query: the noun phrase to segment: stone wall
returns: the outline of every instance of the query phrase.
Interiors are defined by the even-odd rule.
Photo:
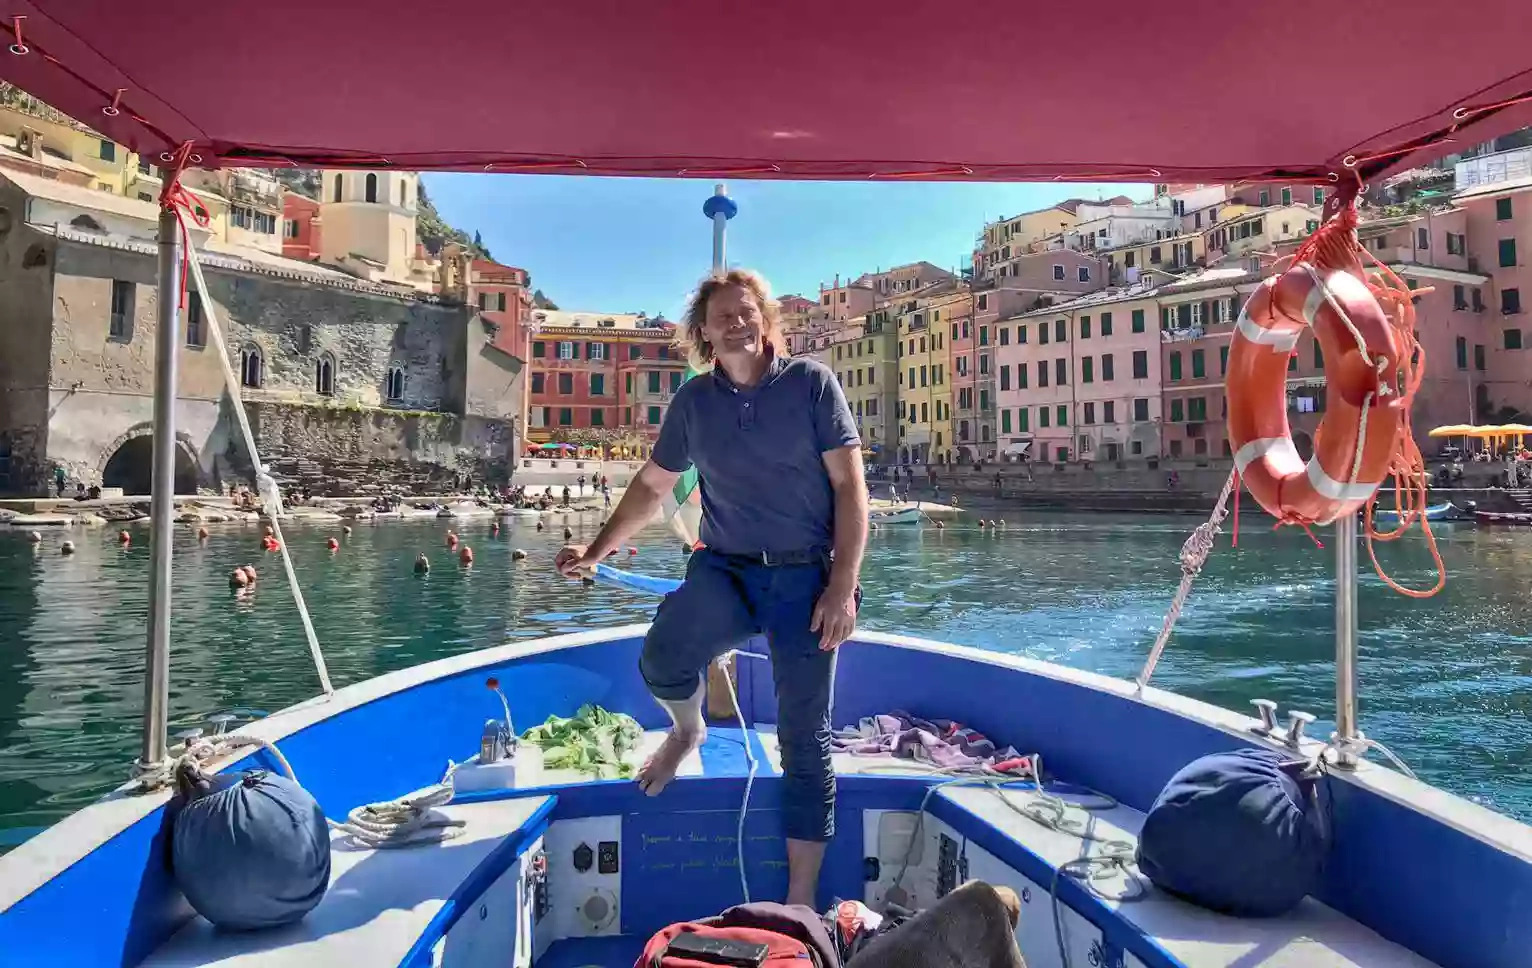
[[[408,492],[433,493],[452,486],[462,474],[477,480],[504,481],[508,475],[507,464],[516,446],[508,423],[477,416],[252,402],[246,406],[260,451],[282,484],[303,486],[320,495],[364,494],[384,486],[402,488]]]
[[[264,408],[270,457],[315,462],[317,479],[383,480],[394,463],[403,478],[449,479],[458,471],[506,474],[521,393],[521,362],[484,345],[483,325],[465,307],[369,290],[358,284],[210,265],[203,267],[237,374],[242,347],[259,351],[263,362],[261,386],[240,390],[250,409]],[[121,240],[60,238],[15,221],[0,236],[0,442],[9,452],[10,481],[0,481],[0,493],[38,494],[51,478],[53,465],[63,466],[71,479],[97,484],[113,452],[128,440],[151,433],[155,347],[158,336],[155,254],[146,246]],[[182,452],[195,461],[199,485],[221,489],[250,473],[225,391],[225,375],[204,319],[201,340],[187,342],[183,312],[178,381],[177,430]],[[117,337],[110,333],[113,281],[132,285],[131,326]],[[385,400],[389,371],[397,366],[405,373],[402,400]],[[321,359],[332,365],[333,395],[319,394],[315,374]],[[339,441],[323,439],[324,426],[337,430]]]
[[[49,396],[49,291],[54,263],[52,245],[25,226],[26,197],[7,185],[0,193],[0,492],[36,493],[46,486],[48,475],[47,457]]]

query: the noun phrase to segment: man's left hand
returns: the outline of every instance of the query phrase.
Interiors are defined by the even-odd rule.
[[[810,629],[821,633],[821,650],[832,651],[849,638],[855,628],[857,611],[856,590],[855,584],[846,585],[832,581],[818,599],[813,612]]]

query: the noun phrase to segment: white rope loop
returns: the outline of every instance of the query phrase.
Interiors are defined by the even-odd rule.
[[[256,443],[240,393],[240,381],[234,372],[227,344],[224,339],[216,305],[211,297],[203,275],[199,256],[187,233],[185,241],[189,267],[197,289],[224,376],[233,411],[250,460],[255,469],[257,490],[277,541],[284,571],[296,604],[323,693],[328,696],[334,692],[314,626],[298,581],[281,528],[280,518],[282,510],[280,495],[276,482],[260,459]]]

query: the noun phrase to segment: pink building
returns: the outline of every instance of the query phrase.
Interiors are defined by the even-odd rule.
[[[1532,299],[1532,272],[1529,268],[1528,250],[1532,245],[1532,182],[1524,179],[1477,186],[1454,197],[1466,218],[1465,263],[1469,274],[1483,274],[1489,282],[1482,286],[1482,309],[1476,309],[1472,283],[1464,285],[1465,293],[1453,288],[1452,313],[1462,318],[1455,330],[1449,361],[1455,377],[1441,395],[1450,402],[1456,380],[1473,384],[1473,414],[1458,410],[1454,421],[1470,416],[1477,422],[1527,421],[1532,415],[1532,364],[1526,352],[1532,343],[1526,308]],[[1478,319],[1477,337],[1472,334],[1469,318]]]
[[[283,194],[283,224],[282,255],[287,258],[307,262],[318,261],[320,249],[320,231],[319,202],[290,191]]]
[[[1093,294],[999,321],[998,339],[998,429],[1003,454],[1029,453],[1033,460],[1059,462],[1070,460],[1110,461],[1157,456],[1158,446],[1160,338],[1155,321],[1153,290],[1137,287]]]

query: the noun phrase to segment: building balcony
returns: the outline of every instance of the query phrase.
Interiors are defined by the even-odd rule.
[[[240,171],[233,171],[228,174],[225,190],[229,199],[233,202],[272,211],[280,212],[282,208],[281,185],[274,180]]]

